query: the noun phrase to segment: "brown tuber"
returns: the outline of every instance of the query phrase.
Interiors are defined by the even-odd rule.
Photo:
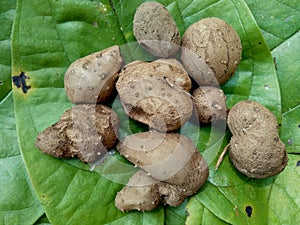
[[[187,70],[198,83],[199,84],[209,86],[213,85],[216,86],[223,84],[234,74],[241,59],[242,47],[240,39],[236,31],[231,26],[221,19],[215,18],[205,18],[193,24],[185,31],[182,42],[181,57],[183,64]]]
[[[181,204],[185,198],[197,192],[207,179],[209,173],[207,164],[193,143],[188,138],[176,133],[162,133],[154,131],[149,131],[128,136],[121,142],[117,146],[117,150],[130,161],[140,168],[155,181],[159,192],[163,202],[172,206],[177,206]],[[132,209],[126,207],[131,200],[124,192],[122,192],[123,198],[122,205],[117,197],[116,204],[121,211],[127,211]],[[145,208],[139,207],[140,210],[148,210]],[[157,199],[157,191],[155,186],[156,197]],[[145,188],[150,188],[146,184]],[[128,189],[127,185],[124,189]],[[150,198],[153,199],[154,195]]]
[[[179,50],[181,41],[179,31],[174,20],[166,8],[161,4],[157,2],[145,2],[138,7],[135,14],[133,24],[133,31],[136,38],[139,44],[151,53],[156,56],[165,58],[169,57],[173,55]]]
[[[231,161],[240,172],[252,178],[264,178],[276,175],[282,171],[287,164],[288,159],[284,144],[280,139],[278,134],[277,121],[275,115],[262,105],[254,101],[241,101],[233,106],[231,110],[229,111],[227,123],[233,135],[230,142],[229,152]]]
[[[181,64],[177,61],[173,59],[167,60],[158,60],[151,63],[136,61],[128,65],[120,72],[118,80],[116,84],[116,88],[120,96],[121,101],[126,113],[132,118],[140,122],[144,123],[157,130],[164,131],[172,131],[179,128],[188,120],[192,113],[193,106],[192,101],[188,92],[191,87],[191,80]]]
[[[64,80],[64,84],[67,95],[70,101],[76,104],[83,103],[89,103],[93,104],[97,103],[101,103],[105,101],[112,95],[114,88],[116,78],[119,71],[123,65],[123,60],[118,46],[113,46],[111,47],[84,57],[79,59],[75,61],[71,64],[66,72]]]
[[[139,211],[149,211],[155,209],[160,203],[162,198],[159,192],[159,188],[158,181],[146,175],[146,173],[142,170],[140,170],[132,176],[125,187],[121,191],[117,193],[117,195],[115,199],[115,203],[116,207],[122,211],[138,210]]]
[[[118,118],[114,111],[107,107],[101,105],[87,104],[75,106],[64,113],[58,122],[47,128],[42,132],[38,134],[35,144],[37,148],[38,148],[43,152],[58,158],[70,158],[77,157],[84,162],[93,162],[106,154],[107,150],[113,147],[117,141],[116,130],[118,126]]]
[[[226,98],[222,90],[216,87],[204,86],[205,87],[200,87],[193,91],[193,100],[196,112],[198,116],[200,122],[205,123],[212,123],[221,120],[225,120],[226,118],[227,113],[226,102],[225,103]]]

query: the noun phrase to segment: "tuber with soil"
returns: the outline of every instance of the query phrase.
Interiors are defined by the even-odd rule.
[[[35,142],[36,147],[45,153],[58,158],[71,158],[78,157],[81,161],[90,163],[95,161],[102,157],[106,154],[108,149],[112,148],[116,143],[117,139],[116,132],[119,122],[116,113],[111,109],[103,105],[85,104],[77,105],[68,110],[61,116],[60,120],[40,133],[38,135]]]
[[[152,62],[144,62],[136,61],[128,65],[120,72],[118,80],[116,84],[116,88],[120,97],[121,101],[127,115],[132,118],[147,125],[151,128],[164,132],[165,131],[173,131],[180,128],[191,116],[193,108],[192,101],[189,92],[191,85],[191,80],[181,64],[174,59],[170,59],[166,60],[159,60]]]
[[[133,31],[136,38],[139,44],[151,53],[156,56],[166,58],[176,54],[180,47],[181,38],[176,24],[168,10],[161,4],[157,2],[145,2],[138,7],[134,16],[133,25]]]
[[[199,84],[209,86],[217,86],[225,83],[235,72],[241,59],[242,47],[241,41],[236,31],[222,19],[211,17],[213,18],[204,18],[193,24],[185,31],[182,42],[181,55],[181,59],[186,69]]]
[[[177,133],[163,133],[155,131],[149,131],[147,132],[142,132],[128,136],[117,145],[117,150],[125,157],[143,171],[134,176],[118,195],[115,201],[118,208],[123,211],[138,209],[143,211],[149,209],[141,204],[135,204],[131,205],[132,201],[130,198],[131,193],[135,192],[137,199],[140,199],[139,191],[143,196],[147,190],[152,197],[144,199],[144,203],[154,199],[160,199],[166,204],[173,206],[178,206],[183,202],[185,198],[197,192],[206,181],[209,173],[207,164],[191,140]],[[144,176],[152,177],[150,178],[141,178]],[[145,192],[141,191],[144,186]],[[146,183],[146,179],[150,184]]]
[[[253,178],[264,178],[276,175],[282,171],[286,167],[288,159],[284,144],[280,139],[278,134],[277,121],[275,115],[262,105],[255,101],[241,101],[234,105],[229,112],[227,121],[229,128],[233,135],[230,141],[229,150],[230,159],[235,167],[242,173]]]
[[[89,55],[79,59],[75,61],[71,64],[66,72],[64,79],[64,86],[68,97],[70,101],[76,104],[91,104],[102,103],[108,100],[112,94],[115,86],[115,80],[117,79],[117,75],[119,71],[123,65],[123,59],[120,52],[119,46],[113,46],[103,50]]]

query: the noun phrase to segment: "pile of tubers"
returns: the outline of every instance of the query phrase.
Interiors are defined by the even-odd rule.
[[[185,31],[182,40],[175,22],[166,8],[158,2],[145,2],[138,7],[134,16],[133,31],[138,43],[158,59],[152,62],[135,61],[125,65],[118,46],[114,46],[74,61],[66,71],[64,83],[68,99],[76,105],[64,113],[59,121],[38,134],[35,144],[42,152],[60,158],[78,157],[83,162],[92,163],[102,158],[113,146],[128,160],[140,169],[131,178],[128,183],[117,195],[115,201],[116,207],[122,211],[138,210],[142,211],[155,209],[161,202],[173,206],[178,206],[189,196],[197,192],[208,178],[209,172],[207,163],[191,140],[177,133],[184,123],[189,120],[194,111],[201,123],[210,124],[227,118],[225,96],[219,85],[224,84],[235,72],[241,59],[242,47],[240,39],[236,31],[223,20],[216,18],[205,18],[193,24]],[[230,144],[230,158],[239,171],[251,177],[262,178],[275,175],[283,170],[287,162],[287,157],[284,144],[279,139],[276,119],[273,114],[257,102],[247,103],[251,107],[248,111],[238,107],[245,107],[238,104],[229,112],[228,125],[233,134]],[[126,114],[131,118],[149,126],[149,131],[130,135],[118,141],[117,132],[119,124],[117,114],[111,109],[104,105],[111,97],[116,88]],[[245,121],[253,108],[256,112],[250,122]],[[253,149],[252,141],[259,137],[261,141],[256,143],[257,148]],[[273,156],[274,160],[267,164],[265,160]],[[198,87],[192,88],[193,80],[198,83]],[[180,50],[180,60],[174,58]],[[272,147],[276,148],[276,152],[272,153]],[[267,128],[269,135],[264,135]],[[244,158],[239,154],[245,154]],[[258,128],[261,132],[257,133]]]

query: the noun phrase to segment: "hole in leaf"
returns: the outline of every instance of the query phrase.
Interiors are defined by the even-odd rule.
[[[296,166],[300,166],[300,159],[298,162],[297,160]]]
[[[0,81],[0,85],[3,85],[3,83],[4,82]]]
[[[292,139],[288,139],[287,141],[288,145],[293,145],[293,140]]]
[[[300,128],[300,124],[299,123],[298,128]]]
[[[252,207],[250,206],[246,206],[245,211],[246,212],[248,217],[251,217],[252,215]]]
[[[24,74],[26,73],[22,72],[21,73],[19,76],[13,76],[12,79],[13,83],[17,88],[21,88],[23,92],[23,93],[27,93],[27,92],[30,88],[32,86],[28,86],[26,83],[26,79],[29,79],[29,77]]]

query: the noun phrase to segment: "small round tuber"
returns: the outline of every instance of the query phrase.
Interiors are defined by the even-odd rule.
[[[148,211],[152,210],[157,207],[160,203],[162,198],[159,192],[159,181],[155,180],[146,174],[143,170],[140,170],[132,176],[125,187],[121,191],[117,193],[115,200],[115,204],[117,208],[124,212],[125,211],[135,210],[142,211]]]
[[[133,31],[136,38],[139,44],[151,53],[156,56],[165,58],[174,55],[179,49],[181,41],[179,31],[174,20],[166,8],[161,4],[157,2],[145,2],[138,7],[135,14],[133,24]]]
[[[220,120],[224,120],[226,119],[227,111],[226,104],[225,100],[226,98],[222,90],[216,87],[204,86],[205,87],[200,87],[193,91],[193,100],[196,112],[198,116],[200,122],[204,123],[208,123],[215,122]]]
[[[185,31],[182,42],[181,59],[186,69],[199,84],[208,86],[215,85],[219,85],[223,84],[234,74],[241,59],[242,47],[240,39],[236,31],[231,26],[221,19],[215,18],[205,18],[193,24]]]
[[[264,178],[276,175],[282,171],[287,164],[288,159],[284,144],[280,139],[278,133],[276,117],[266,108],[257,102],[247,100],[249,101],[242,101],[234,105],[230,111],[229,111],[227,123],[233,135],[230,142],[230,148],[229,152],[230,158],[235,167],[242,173],[253,178]]]
[[[112,95],[114,88],[116,78],[119,71],[123,65],[123,60],[118,46],[113,46],[111,47],[84,57],[79,59],[75,61],[71,64],[66,72],[64,80],[64,84],[67,95],[70,101],[76,104],[81,103],[89,103],[93,104],[97,103],[101,103],[105,101]]]

